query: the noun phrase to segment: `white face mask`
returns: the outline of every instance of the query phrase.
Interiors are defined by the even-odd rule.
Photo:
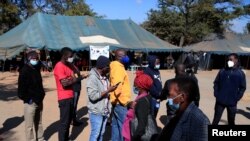
[[[227,63],[229,68],[233,67],[234,66],[234,62],[229,60]]]
[[[160,69],[160,65],[155,65],[154,69],[155,68],[156,69]]]
[[[68,57],[67,62],[72,63],[74,58],[72,57],[70,58],[69,59]]]

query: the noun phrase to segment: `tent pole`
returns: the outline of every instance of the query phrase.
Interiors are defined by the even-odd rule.
[[[5,56],[5,57],[3,65],[2,72],[4,72],[6,59],[7,59],[7,49],[6,47]]]

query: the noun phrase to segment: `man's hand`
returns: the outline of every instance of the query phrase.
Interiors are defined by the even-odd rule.
[[[116,91],[117,85],[112,86],[108,87],[107,91],[108,89],[108,92],[113,92],[115,89]]]
[[[84,79],[88,77],[90,75],[88,74],[84,73],[86,74],[81,74],[82,78]]]

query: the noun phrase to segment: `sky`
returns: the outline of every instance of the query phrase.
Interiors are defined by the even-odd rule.
[[[120,19],[124,20],[129,18],[138,24],[140,24],[144,21],[147,20],[147,12],[151,9],[157,9],[157,0],[85,0],[85,1],[90,7],[93,11],[98,13],[98,15],[106,16],[105,17],[105,19]],[[250,22],[250,16],[248,17],[249,18],[245,17],[238,18],[230,22],[232,25],[231,29],[236,32],[239,33],[243,33],[246,23]],[[250,3],[250,0],[243,0],[244,3]]]

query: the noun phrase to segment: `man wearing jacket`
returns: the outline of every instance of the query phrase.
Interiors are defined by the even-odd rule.
[[[148,61],[149,65],[146,69],[145,67],[144,73],[148,75],[152,78],[153,82],[153,83],[152,87],[151,87],[149,92],[152,97],[152,102],[154,109],[153,108],[154,114],[153,112],[155,119],[157,116],[157,115],[160,105],[160,97],[162,89],[162,83],[159,68],[160,70],[160,61],[158,57],[153,55],[149,55],[151,56],[148,56]]]
[[[119,49],[115,51],[115,61],[111,62],[110,67],[110,76],[111,86],[118,84],[117,89],[110,94],[110,100],[113,106],[112,125],[112,141],[123,141],[122,130],[122,125],[125,119],[127,111],[127,106],[131,106],[131,90],[130,85],[129,78],[124,65],[128,63],[129,59],[124,49]]]
[[[20,72],[18,80],[18,96],[24,103],[24,117],[25,125],[26,141],[31,141],[35,140],[42,141],[44,140],[43,133],[44,133],[42,125],[42,119],[43,101],[45,94],[44,88],[43,87],[41,74],[40,72],[39,61],[38,53],[34,51],[30,51],[27,55],[28,63],[24,65]],[[34,134],[33,132],[35,132],[35,136]]]
[[[89,117],[91,128],[91,132],[90,136],[89,141],[102,141],[103,139],[103,134],[104,134],[107,121],[111,113],[111,104],[109,100],[109,93],[113,91],[117,88],[117,85],[111,86],[108,78],[107,75],[109,72],[109,67],[110,61],[107,57],[103,56],[101,56],[97,59],[96,66],[96,67],[91,69],[89,78],[87,79],[87,83],[86,85],[88,98],[88,105],[87,103],[88,109]]]
[[[244,72],[239,68],[238,55],[234,53],[228,56],[228,58],[227,67],[220,70],[217,75],[214,81],[214,95],[216,99],[214,116],[212,124],[217,125],[219,122],[223,113],[224,109],[227,108],[228,120],[228,124],[231,125],[235,125],[235,119],[238,101],[241,99],[246,89],[246,80]]]

